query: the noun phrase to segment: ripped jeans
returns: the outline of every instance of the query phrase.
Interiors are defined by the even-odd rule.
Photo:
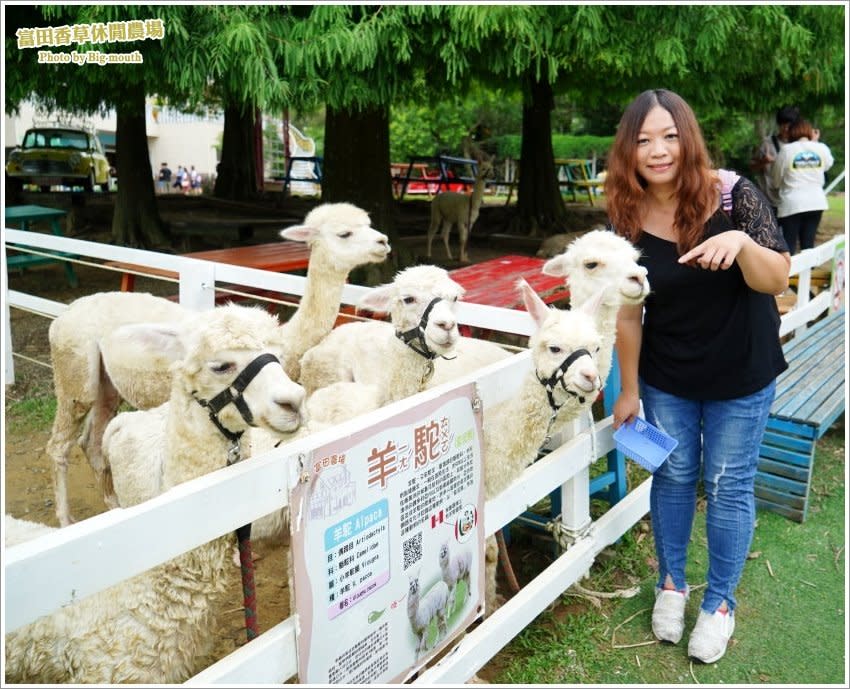
[[[736,602],[734,593],[741,576],[753,535],[755,516],[754,484],[760,444],[775,395],[775,382],[748,396],[733,399],[700,401],[680,398],[641,382],[640,391],[647,421],[678,440],[678,445],[666,461],[653,475],[650,499],[651,518],[659,567],[659,588],[669,574],[678,590],[685,589],[685,565],[696,505],[697,489],[701,467],[706,501],[706,527],[708,550],[707,586],[701,608],[710,614],[714,613],[725,599],[730,610],[734,610]]]

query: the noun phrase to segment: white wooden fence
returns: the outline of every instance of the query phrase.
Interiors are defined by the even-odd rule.
[[[181,485],[139,506],[109,511],[37,539],[5,550],[4,622],[6,632],[157,565],[288,504],[288,490],[297,482],[301,460],[320,445],[376,424],[391,415],[427,402],[456,387],[474,381],[486,408],[513,396],[531,362],[528,351],[441,386],[324,431]],[[610,417],[597,422],[577,421],[559,447],[527,469],[519,481],[484,507],[485,531],[488,537],[559,486],[564,507],[560,525],[573,541],[569,549],[490,617],[462,638],[440,662],[420,674],[414,683],[461,683],[466,681],[563,592],[587,573],[599,551],[616,541],[648,511],[649,479],[634,489],[595,522],[589,517],[589,466],[613,449]],[[39,251],[51,249],[90,258],[121,261],[178,271],[180,302],[191,308],[211,308],[216,283],[226,282],[303,296],[304,278],[6,228],[3,248],[4,368],[6,383],[13,381],[9,308],[20,308],[55,317],[65,305],[7,289],[5,242]],[[295,677],[297,618],[293,615],[192,678],[188,684],[281,684]],[[811,268],[830,260],[841,237],[826,245],[794,257],[791,272],[800,274],[800,307],[783,317],[783,333],[799,328],[829,306],[824,294],[808,302],[808,281]],[[458,317],[465,324],[519,334],[530,334],[533,323],[525,312],[462,303]],[[342,302],[354,305],[367,288],[346,286]]]

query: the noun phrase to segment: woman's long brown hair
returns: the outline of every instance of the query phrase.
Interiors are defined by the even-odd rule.
[[[649,111],[659,105],[670,113],[678,132],[680,149],[679,172],[676,189],[677,207],[674,219],[674,228],[678,235],[677,247],[680,255],[699,244],[704,234],[706,221],[718,204],[718,177],[711,167],[711,162],[700,127],[690,106],[679,95],[664,89],[644,91],[627,107],[620,121],[612,148],[608,157],[608,168],[605,189],[609,219],[617,232],[633,242],[641,236],[641,212],[646,192],[646,181],[637,173],[637,144],[639,133]]]

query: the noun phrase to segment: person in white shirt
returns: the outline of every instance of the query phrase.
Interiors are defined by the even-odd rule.
[[[799,107],[790,105],[785,105],[777,110],[775,121],[777,127],[776,132],[765,137],[750,164],[754,177],[770,203],[775,214],[778,206],[778,190],[772,183],[770,173],[777,154],[789,140],[789,127],[800,118]]]
[[[789,140],[778,153],[770,171],[771,182],[778,190],[779,199],[777,213],[786,241],[792,254],[797,252],[798,241],[800,250],[813,248],[818,227],[823,211],[828,208],[828,200],[824,191],[825,173],[834,163],[833,155],[827,145],[819,141],[819,134],[806,119],[800,119],[789,128]]]

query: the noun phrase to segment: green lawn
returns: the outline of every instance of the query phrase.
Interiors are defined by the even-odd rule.
[[[611,549],[611,557],[595,564],[590,578],[581,583],[584,588],[603,592],[638,584],[641,592],[630,600],[599,600],[600,606],[566,594],[555,608],[541,615],[493,660],[494,682],[528,684],[681,684],[846,684],[846,616],[845,449],[843,416],[818,443],[808,517],[801,525],[770,512],[759,511],[751,553],[739,587],[736,632],[726,656],[714,665],[693,664],[686,655],[687,637],[677,646],[655,643],[649,624],[656,573],[652,537],[643,521]],[[706,562],[704,511],[697,515],[688,562],[688,577],[693,587],[704,581]],[[695,621],[702,594],[698,589],[689,601],[686,620],[689,630]]]

